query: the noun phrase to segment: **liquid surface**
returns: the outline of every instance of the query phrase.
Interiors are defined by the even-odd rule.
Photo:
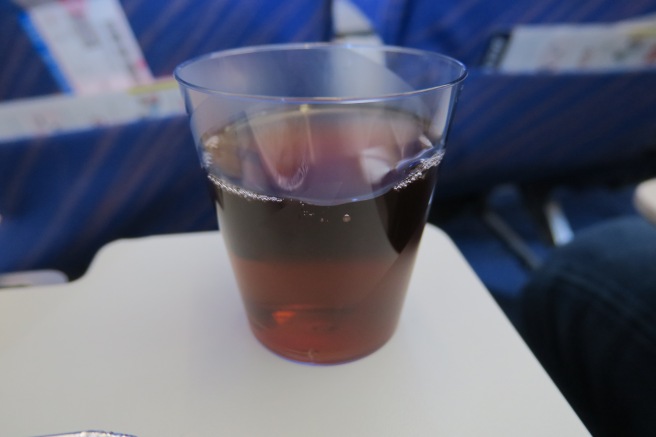
[[[352,360],[373,352],[388,340],[396,327],[433,190],[439,158],[421,136],[421,125],[416,119],[400,113],[357,109],[277,114],[241,122],[205,136],[203,140],[204,160],[209,173],[222,231],[253,332],[262,343],[276,353],[295,360],[318,363],[336,363]]]

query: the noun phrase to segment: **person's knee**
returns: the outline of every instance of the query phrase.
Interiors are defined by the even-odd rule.
[[[642,430],[656,428],[656,420],[645,413],[645,408],[656,408],[656,375],[652,370],[656,365],[656,227],[637,218],[613,221],[581,233],[567,246],[558,249],[532,277],[522,292],[523,335],[529,345],[566,396],[588,424],[602,435],[613,435],[605,432],[619,428]]]

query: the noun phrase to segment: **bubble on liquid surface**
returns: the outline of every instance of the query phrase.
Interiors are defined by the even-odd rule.
[[[351,220],[351,216],[348,214],[344,214],[343,218],[342,216],[342,221],[345,223],[349,223]]]
[[[253,200],[267,202],[276,202],[278,203],[283,202],[283,199],[271,196],[264,195],[258,194],[252,192],[235,186],[226,182],[215,176],[211,174],[208,174],[208,178],[219,188],[225,191],[235,195],[239,196],[248,200]]]
[[[442,160],[444,156],[444,152],[445,151],[441,150],[436,153],[430,157],[426,159],[422,159],[410,173],[409,175],[400,182],[396,184],[393,188],[396,192],[406,187],[412,183],[424,177],[425,173],[430,169],[438,165]]]

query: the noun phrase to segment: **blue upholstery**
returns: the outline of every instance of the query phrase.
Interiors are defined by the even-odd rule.
[[[608,0],[582,0],[574,2],[565,0],[498,0],[492,1],[472,0],[351,0],[370,17],[376,30],[385,43],[421,48],[441,52],[459,59],[469,66],[476,66],[481,60],[491,35],[501,31],[507,31],[517,24],[530,23],[609,22],[630,18],[641,15],[656,12],[656,3],[652,0],[633,0],[629,2],[623,2]]]
[[[163,120],[146,121],[99,131],[88,131],[0,145],[0,208],[3,218],[0,228],[0,272],[54,267],[74,278],[82,273],[98,248],[115,239],[161,233],[181,232],[216,228],[216,220],[188,127],[186,116]]]
[[[182,115],[174,118],[142,121],[127,125],[11,142],[0,143],[0,272],[47,268],[60,269],[73,278],[83,274],[97,249],[113,239],[153,234],[216,229],[216,219],[189,129],[188,118]],[[173,0],[165,2],[150,0],[126,0],[121,2],[154,76],[169,76],[176,65],[194,56],[230,47],[279,42],[327,40],[331,31],[329,1],[316,0],[289,0],[281,3],[264,0]],[[19,24],[20,9],[8,0],[0,0],[0,100],[5,101],[60,92],[57,86]]]
[[[279,3],[262,0],[233,1],[229,0],[169,0],[162,2],[151,0],[121,0],[125,13],[154,76],[170,75],[178,64],[192,57],[218,50],[246,45],[296,41],[308,41],[327,40],[331,31],[329,0],[291,0]],[[9,0],[0,0],[0,59],[3,66],[0,70],[0,100],[55,93],[59,90],[19,23],[21,10]]]
[[[461,60],[470,68],[454,119],[436,195],[444,197],[474,193],[504,182],[542,182],[575,177],[588,178],[622,164],[630,167],[645,160],[645,153],[656,153],[656,95],[647,91],[656,87],[656,69],[633,73],[551,74],[501,74],[479,67],[491,37],[522,23],[568,23],[611,22],[656,12],[656,0],[621,2],[602,0],[567,1],[563,0],[445,0],[352,0],[368,14],[385,43],[439,51]]]
[[[481,191],[501,183],[552,183],[565,180],[575,181],[610,178],[611,173],[631,172],[632,168],[643,163],[656,153],[656,141],[654,125],[656,118],[656,96],[644,90],[656,89],[656,70],[630,73],[503,75],[474,70],[469,77],[461,97],[448,142],[448,151],[442,166],[439,193],[445,196]]]
[[[0,70],[0,101],[25,97],[44,95],[58,92],[59,88],[42,61],[35,51],[30,41],[20,25],[19,19],[20,9],[9,0],[0,0],[0,62],[2,66]]]

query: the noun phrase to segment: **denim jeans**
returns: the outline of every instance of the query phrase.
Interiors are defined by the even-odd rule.
[[[523,336],[559,388],[594,436],[656,436],[656,226],[637,217],[609,222],[582,232],[568,245],[557,249],[529,281],[522,293]]]

